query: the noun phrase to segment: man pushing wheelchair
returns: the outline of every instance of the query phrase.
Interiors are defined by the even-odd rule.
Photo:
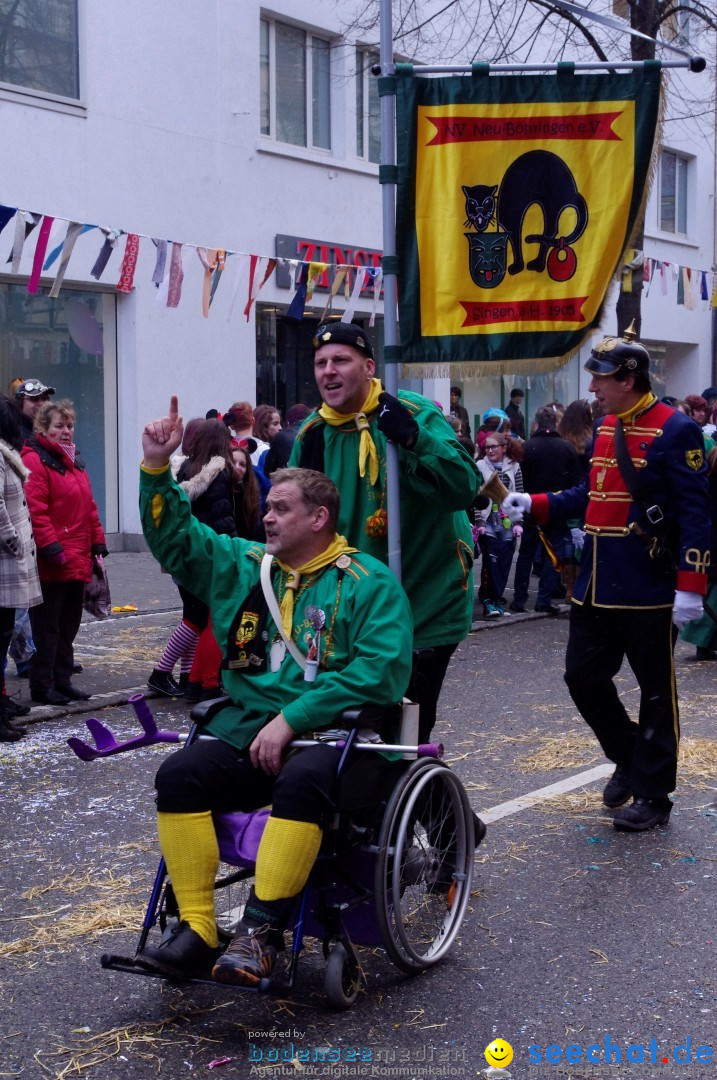
[[[190,502],[171,477],[169,458],[181,443],[183,430],[176,397],[172,397],[168,416],[147,424],[143,433],[140,504],[143,531],[151,551],[166,570],[210,607],[214,633],[224,655],[222,681],[232,703],[208,722],[204,731],[213,738],[194,742],[163,761],[156,778],[159,841],[179,908],[180,923],[158,946],[145,946],[135,960],[142,968],[177,979],[209,975],[221,983],[255,987],[271,973],[279,943],[320,848],[323,828],[335,812],[335,778],[340,749],[322,744],[284,756],[289,743],[298,736],[335,725],[343,710],[361,704],[388,706],[400,701],[410,681],[412,657],[412,619],[405,593],[390,571],[379,561],[354,549],[336,532],[339,492],[328,477],[309,469],[284,469],[274,474],[265,517],[266,546],[218,535],[192,517]],[[259,846],[254,883],[235,937],[223,953],[219,950],[213,893],[220,853],[212,815],[270,805],[271,811]],[[389,754],[357,754],[342,778],[341,807],[348,810],[377,804],[393,781],[396,767]],[[270,581],[262,588],[260,573],[265,552],[273,557]]]

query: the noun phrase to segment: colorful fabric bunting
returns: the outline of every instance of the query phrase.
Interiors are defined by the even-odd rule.
[[[363,266],[356,268],[354,284],[350,299],[347,307],[342,316],[341,322],[349,323],[353,320],[360,296],[365,283],[367,274],[367,268]]]
[[[63,243],[56,249],[45,263],[43,270],[53,263],[57,251],[61,251],[60,264],[53,284],[49,294],[50,298],[54,299],[58,296],[75,243],[78,237],[87,227],[78,222],[69,222]]]
[[[11,272],[15,274],[19,273],[20,262],[24,245],[31,232],[40,222],[42,215],[35,214],[21,210],[17,214],[14,240],[11,254],[7,261],[11,263]]]
[[[117,292],[130,293],[132,290],[140,243],[140,238],[138,234],[128,232],[124,256],[121,268],[119,281],[116,287]]]
[[[180,302],[181,296],[183,277],[182,243],[173,242],[171,250],[169,277],[167,300],[167,307],[172,308],[176,308]]]
[[[276,260],[272,258],[267,258],[251,255],[249,266],[249,296],[243,312],[249,322],[251,308],[258,294],[276,267]]]
[[[90,272],[92,277],[99,281],[106,267],[110,257],[117,244],[120,235],[123,230],[115,229],[107,229],[103,228],[102,231],[105,236],[104,242],[93,267]]]
[[[307,292],[306,273],[308,270],[308,264],[302,262],[297,266],[296,281],[296,292],[287,312],[287,317],[294,319],[302,322]]]
[[[11,219],[12,219],[17,212],[17,208],[8,207],[0,204],[0,234]]]
[[[691,269],[684,266],[681,270],[681,276],[683,287],[683,294],[685,307],[689,310],[693,310],[696,303],[691,278]]]
[[[36,294],[38,290],[39,281],[52,227],[55,218],[45,214],[41,224],[34,256],[32,269],[29,281],[27,287],[27,292],[31,294]]]
[[[327,271],[328,264],[321,262],[310,262],[309,266],[307,284],[307,300],[312,300],[315,289],[319,279]]]
[[[156,259],[152,279],[153,284],[159,287],[164,279],[165,273],[168,244],[166,240],[155,238],[151,239],[156,248]]]

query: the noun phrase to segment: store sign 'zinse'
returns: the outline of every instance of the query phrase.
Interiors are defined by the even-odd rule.
[[[328,264],[328,270],[318,277],[316,285],[317,291],[329,291],[333,280],[333,267],[337,265],[376,267],[381,266],[382,252],[374,249],[355,247],[350,245],[281,234],[276,234],[276,257],[280,259],[297,259],[304,263],[319,262]],[[277,287],[288,289],[293,287],[293,273],[280,263],[276,268],[275,279]],[[368,278],[363,291],[373,290],[373,282]]]

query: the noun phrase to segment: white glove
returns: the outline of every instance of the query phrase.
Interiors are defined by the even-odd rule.
[[[522,522],[525,514],[529,512],[532,504],[532,500],[530,495],[516,492],[508,495],[501,505],[501,513],[506,517],[514,524],[518,524]]]
[[[579,550],[583,550],[585,539],[585,533],[582,529],[576,528],[571,528],[570,530],[572,542],[574,547]]]
[[[682,590],[676,590],[673,611],[673,622],[679,630],[689,622],[695,619],[699,619],[703,613],[703,598],[699,594]]]

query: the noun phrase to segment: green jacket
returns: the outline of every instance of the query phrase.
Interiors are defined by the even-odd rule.
[[[465,638],[471,627],[474,597],[472,568],[474,546],[467,512],[483,481],[466,449],[456,440],[453,430],[439,409],[423,396],[403,390],[398,396],[418,422],[419,434],[412,450],[399,449],[402,562],[402,583],[409,598],[415,626],[414,648],[458,643]],[[339,530],[351,544],[388,563],[387,537],[371,536],[366,531],[366,520],[384,505],[386,440],[378,427],[376,409],[369,417],[371,435],[376,446],[380,464],[379,482],[372,487],[367,473],[363,478],[358,471],[359,433],[353,422],[337,427],[328,426],[317,412],[308,417],[298,432],[289,465],[321,468],[339,488],[341,499]],[[316,451],[323,430],[323,459]]]
[[[305,655],[307,651],[305,635],[311,626],[304,612],[309,604],[324,610],[327,621],[321,637],[321,667],[314,683],[304,682],[303,672],[287,652],[278,672],[269,670],[269,648],[277,629],[268,612],[263,636],[260,621],[247,620],[230,632],[240,610],[262,612],[259,578],[264,546],[217,534],[193,517],[190,504],[167,470],[159,474],[141,470],[140,507],[143,530],[150,549],[162,566],[210,608],[214,634],[224,655],[237,655],[238,640],[252,661],[244,667],[223,670],[222,681],[235,706],[224,710],[207,727],[208,732],[241,749],[247,747],[260,729],[280,712],[297,736],[334,723],[344,708],[366,703],[389,704],[400,701],[410,680],[412,620],[405,593],[391,572],[377,560],[359,553],[350,556],[350,565],[340,571],[334,563],[302,580],[295,601],[292,637]],[[279,602],[283,595],[283,574],[275,563],[273,581]],[[243,603],[251,593],[252,604]]]

